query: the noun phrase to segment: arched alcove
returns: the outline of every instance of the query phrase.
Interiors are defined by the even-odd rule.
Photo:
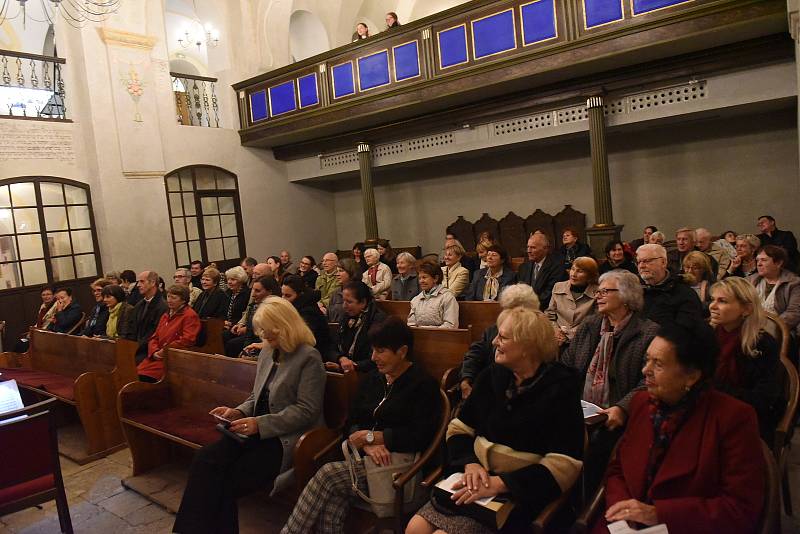
[[[299,10],[292,13],[289,23],[289,46],[290,54],[295,61],[301,60],[326,51],[330,49],[330,41],[324,25],[317,15],[308,11],[303,10]]]

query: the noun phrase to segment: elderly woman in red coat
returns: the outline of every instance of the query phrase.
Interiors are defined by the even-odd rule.
[[[718,349],[713,331],[706,324],[697,324],[693,332],[676,326],[663,326],[648,348],[644,374],[647,391],[637,394],[631,402],[628,425],[607,473],[605,514],[595,523],[593,533],[608,532],[605,524],[623,520],[631,526],[665,524],[669,531],[683,534],[702,533],[737,533],[754,532],[760,516],[765,488],[765,468],[762,455],[756,414],[751,406],[711,388],[709,382],[714,373]]]
[[[200,318],[197,314],[188,304],[190,292],[188,286],[172,285],[167,291],[167,312],[162,315],[155,331],[149,340],[148,345],[147,357],[143,359],[137,368],[139,379],[146,382],[157,382],[164,376],[164,347],[169,346],[175,348],[184,348],[194,345],[201,328]]]

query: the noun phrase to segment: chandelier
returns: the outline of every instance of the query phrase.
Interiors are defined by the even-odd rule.
[[[76,27],[82,26],[84,22],[101,22],[118,11],[122,0],[0,0],[0,25],[7,20],[21,19],[24,28],[27,20],[43,23],[53,24],[56,18],[60,17],[69,24]],[[13,12],[11,8],[16,3],[17,9]]]
[[[204,41],[207,47],[215,47],[219,45],[220,38],[219,31],[213,28],[210,24],[206,24],[201,32],[193,33],[188,27],[184,29],[183,37],[178,37],[178,42],[182,48],[187,49],[193,45],[197,47],[200,51]]]

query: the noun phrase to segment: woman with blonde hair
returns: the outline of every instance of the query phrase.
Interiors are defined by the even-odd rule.
[[[292,465],[292,451],[301,435],[312,428],[324,425],[322,410],[326,376],[320,353],[314,348],[315,340],[309,328],[291,303],[279,297],[271,296],[265,298],[253,317],[255,331],[266,343],[260,354],[252,394],[236,408],[220,406],[209,412],[227,429],[219,441],[201,449],[195,456],[173,530],[180,533],[237,532],[237,498],[258,489],[281,486],[289,479],[284,475]]]
[[[479,375],[457,418],[450,422],[447,433],[448,464],[444,467],[445,475],[460,474],[452,488],[452,496],[435,490],[430,501],[417,512],[406,529],[406,534],[430,534],[437,531],[468,533],[481,533],[494,531],[466,514],[463,506],[484,498],[500,496],[510,497],[516,503],[503,529],[507,532],[529,531],[531,520],[549,503],[571,488],[581,471],[584,434],[584,425],[580,402],[580,378],[577,371],[555,361],[558,351],[550,323],[542,311],[516,306],[502,311],[497,320],[498,333],[493,342],[496,348],[495,363]]]
[[[710,299],[710,293],[709,289],[713,281],[714,275],[711,262],[709,258],[705,253],[698,251],[692,251],[687,254],[683,260],[682,264],[684,273],[684,278],[688,284],[697,294],[705,309],[707,310]]]
[[[766,331],[767,317],[755,288],[742,277],[729,277],[713,285],[711,289],[710,322],[714,328],[720,347],[720,353],[714,377],[714,385],[718,390],[728,393],[753,406],[757,414],[762,437],[766,440],[771,440],[776,425],[782,413],[785,401],[782,397],[782,387],[778,380],[779,362],[779,343]]]

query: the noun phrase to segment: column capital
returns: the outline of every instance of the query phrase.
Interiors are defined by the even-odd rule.
[[[590,109],[599,107],[603,107],[604,103],[604,100],[602,96],[592,96],[587,98],[586,105],[587,109]]]
[[[364,142],[360,142],[357,146],[357,153],[361,153],[370,152],[371,148],[369,143]]]

